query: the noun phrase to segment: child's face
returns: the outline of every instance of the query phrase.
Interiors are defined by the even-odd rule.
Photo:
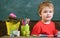
[[[53,8],[51,7],[44,7],[42,10],[40,15],[42,19],[43,20],[47,21],[52,19],[53,15]]]

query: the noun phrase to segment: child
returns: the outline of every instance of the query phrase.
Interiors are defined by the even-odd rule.
[[[13,31],[17,30],[18,31],[20,23],[20,21],[17,21],[16,17],[17,19],[17,17],[14,13],[10,13],[9,16],[9,20],[6,21],[7,33],[9,36],[12,32]]]
[[[52,3],[50,2],[44,2],[40,4],[38,11],[38,13],[41,18],[42,19],[38,22],[37,22],[36,26],[35,24],[32,30],[31,35],[32,35],[35,36],[33,35],[37,36],[41,35],[42,33],[42,35],[55,36],[58,31],[56,30],[54,22],[51,21],[52,18],[54,13],[54,7]]]

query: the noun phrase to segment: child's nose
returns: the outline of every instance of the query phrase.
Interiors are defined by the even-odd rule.
[[[50,14],[48,11],[47,14]]]
[[[51,14],[49,13],[48,11],[47,15]]]

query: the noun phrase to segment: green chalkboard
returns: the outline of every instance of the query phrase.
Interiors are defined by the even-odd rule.
[[[26,18],[27,16],[32,20],[39,20],[40,18],[38,14],[38,7],[40,3],[44,1],[45,0],[0,0],[0,20],[4,20],[7,19],[8,15],[12,12],[14,12],[17,16],[19,18]],[[53,19],[54,20],[60,20],[60,15],[59,17],[60,13],[60,3],[59,5],[60,1],[60,0],[49,0],[54,4],[55,8],[55,13]]]

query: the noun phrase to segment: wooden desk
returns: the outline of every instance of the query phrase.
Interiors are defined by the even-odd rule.
[[[12,37],[15,38],[58,38],[56,37],[42,37],[38,36],[40,37],[36,36],[38,37],[34,36],[27,36],[29,37],[23,36],[19,36],[21,37]],[[1,38],[10,38],[10,36],[2,36],[4,37],[0,37]]]

